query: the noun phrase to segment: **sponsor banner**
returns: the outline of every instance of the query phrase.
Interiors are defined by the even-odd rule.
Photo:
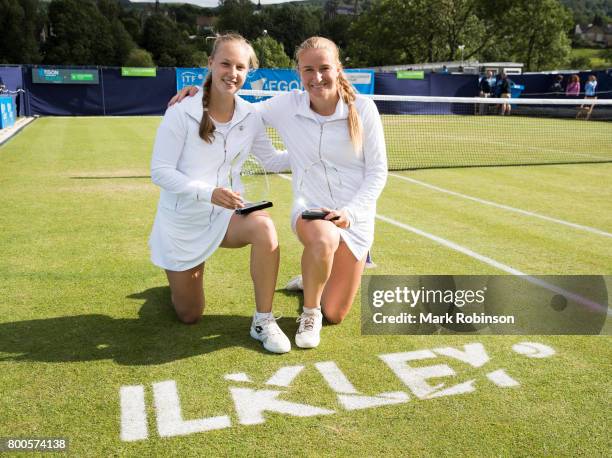
[[[15,109],[14,101],[12,96],[0,96],[0,128],[5,128],[10,127],[14,125],[16,116]]]
[[[137,67],[121,67],[121,75],[124,77],[156,77],[156,67],[151,68]]]
[[[176,68],[176,78],[177,92],[183,88],[187,86],[201,86],[203,83],[207,73],[207,68]]]
[[[99,84],[99,80],[98,69],[63,69],[39,67],[34,67],[32,70],[32,83],[43,84]]]
[[[611,284],[612,276],[589,275],[538,276],[367,276],[363,278],[361,291],[362,335],[459,334],[464,333],[515,335],[610,335],[610,325],[606,323],[609,312],[609,298],[606,283]]]
[[[397,79],[406,79],[423,80],[425,77],[424,71],[417,71],[399,70],[401,71],[397,71],[396,75]]]
[[[346,69],[345,72],[349,81],[361,94],[374,94],[374,88],[375,74],[374,70],[350,69]]]
[[[291,69],[258,69],[250,72],[242,89],[259,90],[286,91],[290,91],[294,89],[303,89],[302,85],[299,79],[297,72]],[[351,69],[346,71],[348,79],[361,94],[373,94],[374,90],[374,71],[370,70]],[[193,85],[202,85],[205,79],[207,72],[207,68],[176,68],[177,88],[179,92],[183,87]]]

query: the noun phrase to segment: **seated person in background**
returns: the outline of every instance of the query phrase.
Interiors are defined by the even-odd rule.
[[[568,96],[578,96],[580,93],[580,82],[579,75],[575,74],[570,77],[570,80],[566,88],[565,95]]]
[[[554,76],[554,79],[552,84],[550,87],[548,92],[552,94],[559,95],[564,93],[563,87],[562,85],[564,77],[562,77],[564,76],[559,74]]]

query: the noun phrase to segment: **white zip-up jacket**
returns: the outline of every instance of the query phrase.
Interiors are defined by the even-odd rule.
[[[349,216],[350,228],[341,230],[341,237],[357,259],[362,259],[370,248],[373,241],[376,210],[376,202],[385,185],[387,177],[387,158],[382,123],[375,102],[358,94],[355,103],[363,125],[363,149],[357,154],[353,149],[348,128],[348,106],[340,99],[333,114],[322,121],[311,109],[308,92],[295,90],[286,94],[279,95],[255,105],[266,123],[276,128],[289,152],[292,174],[293,197],[292,226],[295,231],[295,222],[304,209],[326,207],[346,210]]]
[[[224,237],[233,211],[211,204],[211,194],[216,187],[230,187],[230,181],[234,184],[234,189],[240,189],[240,171],[250,152],[270,171],[286,170],[289,165],[287,153],[276,151],[266,134],[261,117],[251,104],[236,96],[235,110],[225,135],[216,130],[212,144],[207,143],[199,137],[199,126],[203,111],[201,94],[169,107],[158,129],[151,162],[151,180],[161,188],[158,208],[149,241],[153,263],[162,268],[175,271],[183,271],[196,266],[207,259],[218,248]]]

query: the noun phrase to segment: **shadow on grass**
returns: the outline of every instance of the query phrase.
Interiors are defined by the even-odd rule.
[[[170,291],[168,287],[155,287],[126,297],[144,300],[137,319],[117,319],[101,314],[82,315],[7,323],[0,324],[0,351],[11,354],[0,359],[6,361],[31,361],[54,362],[89,361],[111,359],[121,365],[148,365],[161,364],[208,353],[228,347],[243,347],[253,351],[269,354],[260,344],[249,336],[251,317],[231,315],[209,315],[205,313],[200,323],[193,325],[185,325],[179,322],[170,304]],[[295,330],[294,319],[281,317],[278,324],[288,333]]]

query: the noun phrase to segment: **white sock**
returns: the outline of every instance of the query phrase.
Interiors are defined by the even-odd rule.
[[[321,307],[320,305],[318,306],[313,308],[307,307],[303,307],[303,313],[310,314],[314,314],[318,312],[321,312]]]
[[[272,312],[261,313],[256,311],[255,316],[255,320],[259,321],[259,320],[272,318],[273,316]]]

